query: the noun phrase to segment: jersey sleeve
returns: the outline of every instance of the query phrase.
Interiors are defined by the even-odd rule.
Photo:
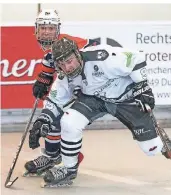
[[[60,107],[61,107],[67,103],[72,97],[72,95],[71,91],[68,86],[68,81],[66,77],[65,78],[61,80],[57,77],[53,84],[52,85],[50,92],[48,96],[48,97],[51,101],[55,103]]]
[[[44,73],[53,75],[54,71],[55,73],[55,68],[54,63],[52,59],[52,55],[50,51],[49,53],[45,54],[43,59],[42,62],[42,68],[41,69]]]
[[[136,52],[138,53],[134,53],[133,65],[132,70],[130,74],[130,76],[135,83],[137,83],[148,79],[147,72],[147,63],[145,58],[145,54],[140,52]]]
[[[143,52],[138,52],[126,50],[122,50],[122,51],[112,53],[113,57],[114,60],[113,61],[111,56],[110,65],[109,63],[108,67],[110,66],[109,70],[114,74],[120,76],[130,76],[132,80],[136,83],[140,82],[144,80],[147,80],[147,71],[146,67],[147,63],[146,64],[145,56]]]

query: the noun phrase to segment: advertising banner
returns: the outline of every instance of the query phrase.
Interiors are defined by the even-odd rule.
[[[84,38],[95,38],[101,41],[101,43],[109,44],[109,45],[129,48],[133,50],[139,50],[144,51],[148,65],[149,82],[153,90],[156,100],[156,105],[171,105],[171,23],[158,23],[154,22],[148,23],[141,22],[137,23],[132,23],[92,22],[83,22],[81,23],[63,23],[61,31],[62,33]],[[2,52],[0,64],[1,68],[1,94],[2,100],[1,105],[2,109],[13,108],[31,108],[35,99],[32,95],[32,86],[40,69],[41,62],[44,54],[37,42],[34,35],[34,27],[30,26],[9,26],[7,27],[2,27],[1,33],[2,37],[1,48],[2,46]],[[42,103],[38,106],[41,107]]]
[[[32,94],[32,86],[40,69],[41,62],[44,54],[37,42],[34,35],[34,27],[22,27],[16,26],[18,27],[2,27],[1,32],[2,38],[1,47],[2,49],[0,67],[1,65],[1,105],[2,109],[21,108],[31,108],[34,102],[34,98]]]

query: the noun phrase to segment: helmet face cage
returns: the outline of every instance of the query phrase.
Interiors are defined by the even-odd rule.
[[[54,10],[44,10],[40,12],[40,13],[36,19],[35,28],[35,33],[37,40],[40,44],[43,50],[51,49],[51,47],[53,43],[58,37],[60,33],[60,27],[61,23],[60,22],[60,18],[58,17],[58,13]]]
[[[55,42],[54,43],[52,47],[52,55],[58,72],[62,72],[60,73],[67,75],[68,78],[72,79],[79,75],[81,73],[82,69],[82,58],[77,46],[75,42],[74,41],[64,37],[64,38]],[[67,73],[63,72],[59,66],[58,67],[59,61],[65,61],[70,55],[75,54],[75,56],[78,61],[80,65],[72,71],[73,72]]]

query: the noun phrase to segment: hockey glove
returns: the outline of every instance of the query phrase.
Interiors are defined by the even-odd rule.
[[[147,81],[142,81],[144,82],[137,83],[133,89],[133,95],[135,99],[135,101],[142,111],[147,112],[149,111],[146,108],[146,104],[150,106],[151,108],[152,109],[153,109],[155,105],[155,101],[154,96],[152,90],[148,84]]]
[[[33,93],[34,97],[42,99],[47,95],[50,89],[50,87],[53,82],[53,75],[51,76],[52,75],[48,75],[42,72],[42,73],[39,74],[36,82],[34,83],[33,88]]]
[[[41,114],[43,115],[40,115],[34,123],[32,129],[30,130],[29,139],[29,147],[33,149],[38,148],[40,146],[39,141],[40,137],[46,137],[47,134],[51,131],[51,127],[49,118],[45,115]]]
[[[76,86],[73,91],[73,95],[76,97],[79,97],[81,94],[81,90],[80,86]]]

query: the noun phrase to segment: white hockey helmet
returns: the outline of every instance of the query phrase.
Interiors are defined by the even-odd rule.
[[[35,33],[37,40],[41,45],[43,49],[43,50],[50,49],[53,43],[58,37],[60,33],[60,25],[61,25],[59,16],[56,10],[52,9],[43,9],[38,15],[36,19],[35,26]]]

